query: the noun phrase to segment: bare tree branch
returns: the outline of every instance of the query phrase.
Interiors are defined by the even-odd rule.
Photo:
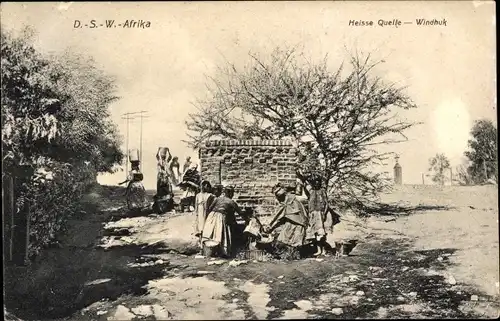
[[[305,148],[305,160],[301,165],[304,171],[319,171],[323,173],[331,197],[340,207],[355,204],[364,206],[375,200],[378,193],[389,185],[385,173],[372,173],[369,168],[375,164],[383,164],[392,153],[379,153],[371,147],[402,142],[407,139],[404,132],[416,124],[400,118],[396,110],[417,107],[410,98],[403,93],[403,89],[386,83],[381,78],[370,76],[380,61],[372,61],[370,54],[363,56],[357,53],[350,57],[351,72],[344,76],[345,67],[342,63],[333,73],[328,70],[326,58],[316,64],[306,60],[299,63],[299,56],[295,50],[283,50],[277,49],[266,60],[250,53],[251,64],[242,70],[229,63],[224,67],[219,68],[219,76],[209,79],[212,98],[207,101],[198,101],[199,110],[191,115],[186,124],[191,132],[190,141],[192,146],[197,146],[204,141],[217,137],[226,138],[294,139],[302,150],[305,145],[302,141],[305,137],[313,137],[312,147]],[[317,159],[325,160],[321,165]]]

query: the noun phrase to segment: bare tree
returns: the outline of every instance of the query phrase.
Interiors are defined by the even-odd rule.
[[[341,64],[333,73],[328,70],[326,57],[317,64],[304,59],[293,50],[282,50],[277,48],[267,60],[250,53],[251,64],[240,71],[231,62],[220,68],[218,77],[210,79],[210,99],[197,101],[198,112],[191,114],[186,124],[191,132],[190,143],[195,149],[204,141],[211,139],[290,139],[296,142],[307,160],[313,158],[320,161],[303,163],[306,171],[317,170],[321,172],[328,186],[329,194],[339,205],[367,205],[389,184],[388,178],[382,173],[375,173],[370,170],[372,165],[382,164],[391,154],[377,152],[376,146],[406,141],[406,137],[403,132],[415,124],[399,118],[395,110],[415,108],[415,104],[403,93],[403,89],[393,84],[386,84],[378,76],[372,76],[374,68],[379,62],[372,62],[369,55],[363,58],[358,53],[350,57],[350,71]],[[303,148],[306,140],[310,143],[310,148]]]

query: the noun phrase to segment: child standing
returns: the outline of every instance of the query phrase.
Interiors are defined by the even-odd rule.
[[[326,233],[324,225],[326,213],[329,209],[326,191],[322,187],[322,177],[318,174],[313,174],[307,179],[310,186],[310,191],[308,191],[309,197],[309,222],[306,235],[306,239],[310,241],[315,245],[317,250],[314,254],[316,256],[324,254],[324,247],[326,240],[327,233]]]

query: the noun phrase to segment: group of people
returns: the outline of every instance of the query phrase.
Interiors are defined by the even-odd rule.
[[[159,147],[157,154],[158,166],[157,189],[157,193],[155,197],[154,207],[156,212],[162,214],[169,210],[173,209],[174,205],[173,198],[173,186],[176,186],[184,191],[180,204],[180,209],[182,213],[186,207],[189,210],[194,210],[194,201],[195,195],[199,192],[200,180],[200,176],[198,170],[198,165],[191,162],[191,157],[187,157],[183,167],[183,171],[181,174],[179,167],[178,157],[172,157],[168,148],[164,147]]]
[[[185,191],[184,199],[192,200],[192,206],[196,215],[194,233],[199,239],[201,249],[208,245],[217,249],[219,256],[230,257],[235,254],[235,240],[240,236],[236,218],[237,213],[245,221],[247,228],[251,225],[257,226],[257,231],[250,235],[257,245],[263,239],[272,239],[272,250],[285,253],[292,257],[297,257],[303,248],[313,246],[315,250],[314,256],[325,254],[327,232],[325,226],[327,216],[331,214],[331,228],[339,222],[339,215],[332,210],[328,203],[327,195],[322,176],[314,173],[305,175],[298,170],[297,174],[298,180],[297,184],[286,186],[278,183],[271,189],[279,204],[278,208],[268,225],[262,225],[258,219],[247,209],[243,210],[233,199],[235,187],[218,185],[213,186],[206,180],[201,181],[196,167],[188,156],[184,165],[185,171],[181,177],[179,169],[178,158],[170,155],[168,148],[159,148],[157,155],[158,164],[157,193],[154,198],[153,211],[160,213],[164,213],[174,208],[173,193],[173,185],[181,186]],[[133,210],[141,210],[150,205],[147,199],[146,192],[142,183],[143,177],[138,159],[131,159],[132,169],[127,180],[119,184],[128,183],[126,194],[128,209]]]
[[[206,180],[201,181],[201,192],[196,195],[195,200],[195,216],[194,232],[195,236],[199,238],[200,248],[203,248],[204,244],[210,244],[211,247],[217,248],[216,253],[223,257],[230,257],[234,255],[234,236],[237,226],[236,214],[240,215],[247,223],[249,220],[249,216],[247,212],[241,209],[233,199],[234,193],[234,187],[218,185],[213,186]]]
[[[179,160],[177,156],[172,156],[168,148],[164,147],[159,147],[156,157],[158,162],[158,176],[162,175],[167,176],[170,178],[172,184],[176,186],[181,183],[184,175],[189,171],[197,168],[197,165],[192,162],[190,156],[186,157],[182,172],[180,170],[180,165]]]
[[[234,241],[236,229],[236,214],[240,215],[248,227],[252,222],[259,227],[250,237],[254,237],[257,243],[263,238],[267,239],[271,238],[274,246],[266,248],[276,252],[286,253],[288,257],[298,258],[304,247],[311,245],[315,247],[315,256],[326,254],[325,250],[327,233],[324,225],[329,213],[332,219],[331,227],[339,222],[339,215],[332,210],[328,204],[326,191],[323,187],[323,182],[321,176],[316,174],[305,176],[298,174],[301,182],[292,186],[275,185],[272,191],[279,203],[279,207],[268,225],[262,225],[259,220],[246,210],[242,210],[233,199],[235,189],[231,186],[223,187],[219,185],[212,187],[208,181],[201,181],[201,192],[196,196],[195,209],[196,216],[195,227],[195,235],[199,238],[200,248],[209,243],[211,247],[216,247],[220,256],[229,257],[234,255]],[[307,207],[302,203],[307,200]]]
[[[198,167],[192,161],[190,156],[186,157],[183,168],[181,173],[180,168],[179,160],[177,156],[171,156],[167,149],[168,154],[168,158],[162,159],[164,158],[159,158],[159,169],[164,172],[169,172],[171,176],[172,182],[175,186],[182,182],[182,179],[186,172],[194,167],[194,168]],[[166,166],[168,163],[168,167]]]
[[[197,165],[193,164],[190,157],[187,157],[183,167],[183,171],[181,174],[178,157],[171,155],[169,149],[165,147],[159,147],[156,157],[158,161],[157,192],[154,197],[153,210],[159,213],[164,213],[174,208],[173,191],[173,186],[181,186],[185,191],[184,199],[194,199],[199,183],[196,179],[197,169]],[[146,195],[146,191],[142,182],[143,178],[143,174],[140,169],[139,151],[132,149],[129,153],[129,158],[131,165],[131,170],[128,175],[127,180],[118,184],[122,185],[128,182],[125,194],[129,210],[134,211],[142,210],[150,205]]]
[[[310,174],[306,176],[298,172],[299,183],[288,187],[278,184],[273,188],[273,192],[279,203],[279,208],[268,226],[263,226],[263,232],[269,234],[281,227],[280,231],[275,239],[277,247],[283,249],[292,257],[297,257],[304,247],[308,247],[312,245],[315,249],[314,256],[326,254],[327,241],[327,233],[325,225],[329,214],[331,218],[330,232],[333,230],[333,226],[340,222],[340,217],[329,205],[326,190],[324,186],[324,182],[321,175],[316,173]]]

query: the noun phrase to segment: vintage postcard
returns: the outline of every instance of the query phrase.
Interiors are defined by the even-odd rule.
[[[4,312],[6,320],[213,320],[278,319],[499,318],[499,259],[495,1],[196,1],[186,2],[1,2],[2,221],[4,276]]]

